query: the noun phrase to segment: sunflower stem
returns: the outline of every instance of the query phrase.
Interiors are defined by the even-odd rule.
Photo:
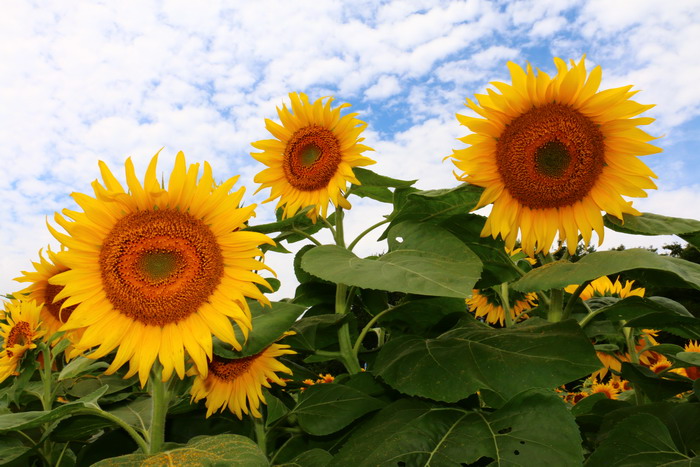
[[[267,442],[266,437],[266,432],[263,419],[255,417],[251,414],[251,418],[253,422],[256,440],[258,446],[261,451],[267,456],[267,451],[266,446]]]
[[[506,328],[512,327],[514,323],[513,321],[513,317],[511,316],[509,298],[509,288],[507,282],[503,282],[497,290],[501,300],[501,304],[504,311],[505,324]]]
[[[53,400],[52,377],[52,372],[51,370],[53,362],[49,345],[44,343],[41,344],[41,351],[43,359],[43,367],[41,372],[42,386],[43,390],[42,395],[42,406],[43,410],[48,411],[52,410]]]
[[[630,358],[630,362],[636,364],[640,364],[639,355],[636,349],[636,342],[633,330],[632,328],[626,326],[626,321],[621,319],[620,323],[622,326],[622,330],[625,337],[626,342],[628,351]],[[640,391],[639,387],[633,383],[634,391],[634,396],[636,405],[642,405],[644,402],[644,395]]]
[[[584,302],[584,306],[586,307],[589,312],[589,314],[579,321],[579,324],[581,328],[585,327],[589,322],[593,320],[593,318],[602,312],[605,311],[605,307],[602,307],[594,311],[591,311],[589,307]]]
[[[110,421],[124,430],[135,442],[143,453],[149,453],[149,446],[145,439],[137,433],[133,427],[120,418],[110,413],[98,408],[90,407],[84,407],[76,410],[73,414],[76,415],[91,415],[100,417]]]
[[[356,359],[360,349],[362,342],[369,331],[374,325],[378,320],[386,314],[396,309],[399,306],[391,306],[374,316],[364,327],[361,331],[353,347],[353,353]]]
[[[165,424],[170,398],[168,383],[162,381],[162,366],[156,359],[151,372],[151,377],[149,382],[152,402],[152,417],[150,429],[149,444],[148,454],[152,455],[160,452],[163,448],[165,431]]]
[[[350,244],[347,248],[351,251],[355,247],[359,241],[376,228],[380,226],[390,222],[390,219],[385,219],[369,227],[358,235]]]
[[[356,356],[353,352],[353,347],[350,336],[349,324],[347,320],[338,328],[338,339],[342,363],[343,363],[348,373],[352,374],[360,372],[360,368],[358,360]],[[351,307],[350,294],[348,292],[348,285],[339,283],[336,286],[335,309],[335,314],[345,315]],[[335,237],[336,245],[345,248],[343,221],[343,209],[339,207],[336,209],[335,222],[336,227],[335,232]]]
[[[320,246],[323,244],[311,235],[301,230],[294,228],[291,231],[304,237],[308,239],[316,245]]]
[[[550,299],[548,315],[547,317],[548,321],[555,323],[561,321],[563,318],[563,289],[552,289],[550,292]]]
[[[588,280],[579,285],[573,293],[569,299],[564,310],[563,315],[563,319],[567,319],[571,314],[573,307],[581,294],[590,283],[592,281]]]

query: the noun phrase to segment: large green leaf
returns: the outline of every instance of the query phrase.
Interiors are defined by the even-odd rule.
[[[269,463],[265,455],[251,439],[239,435],[224,434],[215,436],[202,436],[194,438],[186,446],[150,456],[143,454],[134,454],[105,459],[92,465],[99,467],[139,467],[143,465],[181,465],[219,465],[249,467],[268,467]]]
[[[286,343],[290,345],[296,350],[302,349],[312,351],[324,348],[337,342],[337,327],[348,319],[348,315],[332,314],[324,314],[315,316],[305,317],[295,322],[291,329],[296,333],[286,339]]]
[[[641,217],[628,214],[624,214],[622,220],[609,214],[604,217],[605,225],[613,230],[624,233],[644,235],[667,235],[674,234],[678,235],[695,233],[700,231],[700,221],[692,219],[678,218],[670,217],[649,213],[642,213]]]
[[[622,378],[631,382],[635,388],[641,391],[653,401],[661,401],[692,389],[692,382],[678,381],[662,378],[647,368],[640,365],[633,364],[626,362],[622,362],[621,367],[621,374]]]
[[[376,259],[362,259],[343,248],[330,245],[316,247],[306,253],[302,259],[302,267],[308,272],[325,280],[365,288],[425,295],[465,298],[471,295],[471,289],[480,276],[482,265],[477,256],[457,238],[442,228],[425,224],[406,222],[391,228],[389,241],[392,251]]]
[[[469,317],[462,320],[456,328],[434,339],[427,339],[417,336],[405,336],[393,339],[383,346],[375,363],[375,372],[391,386],[404,393],[447,402],[454,402],[467,397],[480,389],[489,389],[506,399],[528,388],[537,387],[555,387],[596,371],[600,366],[592,345],[575,321],[571,320],[557,323],[539,322],[506,329],[493,329]]]
[[[626,326],[644,329],[658,329],[663,330],[687,339],[700,339],[700,319],[693,317],[682,316],[656,312],[652,313],[630,320]]]
[[[480,234],[483,228],[486,218],[478,215],[465,213],[452,216],[444,221],[439,225],[456,236],[470,248],[480,259],[484,266],[484,270],[476,288],[485,288],[505,282],[510,282],[520,277],[521,275],[514,263],[506,252],[503,241],[489,236],[481,238]]]
[[[80,399],[60,406],[50,411],[34,411],[20,412],[0,415],[0,432],[11,431],[24,430],[40,426],[45,423],[51,422],[79,412],[86,408],[98,408],[97,403],[98,399],[107,391],[108,387],[103,385],[103,387]]]
[[[300,427],[309,434],[316,435],[327,435],[339,431],[360,417],[368,413],[382,408],[385,403],[357,389],[339,384],[319,384],[308,387],[300,396],[298,405],[293,409],[293,413],[297,415]]]
[[[351,186],[349,193],[362,197],[368,197],[383,202],[392,203],[393,199],[393,193],[389,188],[411,187],[417,180],[408,181],[395,179],[377,174],[370,170],[356,166],[353,170],[355,176],[361,184]]]
[[[423,222],[437,223],[454,215],[469,212],[476,206],[483,192],[483,188],[468,184],[463,184],[455,188],[421,191],[414,192],[407,194],[406,198],[399,211],[394,214],[391,226],[407,220]]]
[[[700,265],[680,259],[659,255],[643,249],[628,249],[630,250],[597,252],[586,255],[576,263],[565,261],[557,261],[532,270],[514,284],[515,289],[524,292],[562,288],[571,284],[577,284],[603,276],[636,269],[649,270],[672,277],[676,287],[694,288],[700,290]]]
[[[314,448],[302,453],[290,461],[283,464],[276,465],[275,467],[325,467],[331,464],[333,457],[331,454],[324,450],[319,448]]]
[[[392,466],[401,465],[424,466],[497,465],[529,466],[534,465],[563,466],[580,465],[583,459],[580,435],[574,419],[565,405],[556,395],[531,389],[516,396],[500,409],[494,412],[469,411],[458,408],[442,407],[418,400],[401,400],[387,407],[353,435],[334,458],[334,465],[363,466]]]
[[[258,353],[281,337],[284,332],[289,330],[298,317],[303,313],[306,307],[288,302],[272,302],[270,307],[264,307],[257,302],[253,301],[249,303],[252,316],[252,329],[246,342],[240,328],[236,327],[236,336],[239,342],[245,342],[240,352],[230,349],[230,346],[215,338],[213,350],[216,355],[224,358],[237,359]]]
[[[633,296],[618,300],[606,307],[602,311],[608,319],[617,320],[630,320],[651,313],[658,313],[690,317],[694,316],[688,310],[679,303],[665,297],[651,297],[645,298],[636,296]],[[604,297],[607,298],[615,298],[613,297]]]
[[[675,445],[667,428],[659,419],[651,415],[641,413],[629,417],[616,425],[614,429],[610,431],[586,462],[586,467],[644,466],[677,465],[691,465],[689,457],[681,453]]]
[[[15,438],[3,437],[0,440],[0,465],[5,465],[10,463],[11,461],[16,460],[33,449],[32,447],[25,446],[20,439]]]
[[[448,315],[459,313],[465,313],[466,307],[464,300],[457,298],[435,297],[407,296],[407,299],[394,307],[391,311],[384,315],[378,320],[382,327],[387,327],[398,332],[425,336],[429,331],[432,328]]]

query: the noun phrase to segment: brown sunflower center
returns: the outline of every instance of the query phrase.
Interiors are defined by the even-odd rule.
[[[19,321],[13,325],[8,334],[5,344],[6,352],[9,357],[15,356],[11,349],[13,346],[18,345],[24,346],[32,341],[32,329],[30,324],[25,321]]]
[[[47,284],[44,295],[44,306],[53,317],[60,322],[65,323],[78,305],[75,305],[61,309],[62,305],[66,300],[65,298],[58,301],[54,302],[56,295],[65,287],[59,285]]]
[[[256,354],[238,359],[225,359],[214,355],[213,360],[209,362],[209,369],[218,379],[231,382],[248,371],[253,362],[264,352],[262,351]]]
[[[287,180],[294,187],[303,191],[313,191],[327,186],[336,173],[341,160],[340,143],[331,130],[317,125],[312,125],[297,130],[292,136],[287,144],[284,153],[283,169]]]
[[[219,284],[224,273],[223,256],[215,235],[204,222],[186,213],[175,210],[156,210],[131,213],[118,221],[106,238],[101,251],[99,260],[103,285],[108,299],[115,309],[132,319],[147,325],[161,326],[184,319],[196,311],[212,294]]]
[[[507,126],[497,143],[497,164],[499,172],[509,193],[520,203],[533,209],[552,208],[570,205],[584,198],[595,184],[605,165],[603,134],[593,121],[570,107],[561,104],[551,103],[530,110],[516,118]]]

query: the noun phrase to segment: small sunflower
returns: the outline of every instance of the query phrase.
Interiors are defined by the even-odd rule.
[[[33,300],[42,305],[40,318],[46,331],[44,338],[48,341],[69,318],[76,306],[62,308],[65,299],[54,302],[54,298],[64,287],[50,284],[49,280],[54,276],[63,272],[68,271],[68,267],[63,264],[59,258],[57,253],[52,251],[49,246],[45,258],[41,250],[39,253],[39,262],[32,262],[35,271],[22,271],[22,276],[14,279],[19,282],[30,282],[29,286],[17,293],[26,295],[26,299]],[[78,341],[82,331],[71,331],[65,336],[72,342]],[[66,356],[72,353],[72,349],[66,349]],[[52,345],[56,344],[60,340],[53,340]]]
[[[257,354],[237,359],[227,359],[216,356],[209,362],[208,372],[205,377],[194,367],[188,371],[188,375],[196,375],[190,393],[195,403],[206,397],[207,417],[218,410],[224,411],[226,407],[241,420],[243,412],[260,418],[261,414],[259,410],[260,402],[266,403],[262,390],[263,386],[270,388],[270,381],[284,387],[286,382],[275,373],[278,372],[292,374],[291,370],[275,358],[283,355],[296,353],[286,345],[273,343]]]
[[[612,297],[625,298],[633,296],[643,297],[645,293],[645,289],[640,287],[633,289],[634,281],[625,281],[624,287],[617,277],[613,283],[606,275],[592,281],[580,294],[580,298],[584,301],[594,297]],[[572,293],[577,289],[577,285],[570,285],[565,288],[565,292]]]
[[[255,175],[254,181],[262,184],[257,191],[270,187],[272,192],[265,203],[280,197],[277,208],[284,207],[283,218],[292,217],[298,211],[308,206],[316,206],[307,214],[315,221],[320,211],[323,218],[327,216],[328,202],[347,209],[351,207],[345,196],[348,182],[359,185],[359,181],[354,176],[353,167],[370,165],[376,162],[360,154],[373,149],[359,143],[365,139],[359,136],[366,127],[366,123],[356,119],[357,113],[340,116],[341,110],[350,104],[343,104],[333,109],[331,107],[332,98],[318,99],[312,104],[304,93],[290,93],[291,111],[285,105],[277,110],[282,125],[266,118],[266,128],[275,138],[255,142],[251,145],[263,153],[250,153],[254,158],[269,167]]]
[[[3,347],[0,353],[0,383],[10,376],[17,373],[17,369],[24,354],[29,350],[36,348],[35,341],[43,337],[46,332],[41,326],[40,313],[42,308],[32,300],[19,299],[4,303],[6,322],[0,322],[0,336],[3,342]]]
[[[482,289],[484,290],[473,289],[471,298],[466,299],[469,310],[475,313],[476,318],[484,317],[485,321],[491,324],[499,323],[503,327],[505,319],[505,311],[499,295],[491,289]],[[514,321],[517,317],[523,318],[522,313],[534,307],[536,303],[537,295],[534,293],[522,293],[514,291],[510,291],[511,295],[510,300],[511,304],[510,311],[511,317]]]
[[[678,373],[691,379],[696,380],[700,379],[700,367],[696,366],[691,366],[693,367],[679,368],[677,371]],[[700,344],[696,341],[689,341],[684,347],[685,352],[700,352]]]
[[[619,385],[612,382],[603,383],[601,382],[594,382],[590,389],[590,394],[602,393],[609,399],[617,399],[618,395],[621,391]]]
[[[494,203],[481,235],[496,237],[500,234],[509,248],[513,247],[520,230],[523,250],[530,254],[549,249],[556,235],[566,240],[570,253],[575,253],[579,232],[587,244],[594,229],[602,243],[604,232],[601,210],[620,218],[625,213],[640,215],[622,196],[646,197],[645,189],[657,188],[651,179],[657,177],[637,156],[657,153],[662,150],[648,142],[656,139],[637,127],[653,122],[652,118],[633,118],[653,106],[640,104],[629,99],[636,93],[628,86],[597,92],[603,74],[599,66],[587,74],[583,57],[569,69],[563,60],[554,58],[558,73],[553,79],[540,70],[536,75],[529,63],[525,72],[518,64],[508,62],[513,84],[497,82],[492,83],[501,94],[489,89],[487,94],[476,95],[478,104],[467,98],[466,105],[483,118],[456,115],[459,121],[474,133],[460,139],[471,147],[453,151],[452,160],[462,174],[455,174],[458,179],[485,188],[476,209]]]
[[[269,303],[255,285],[270,286],[255,271],[269,268],[255,258],[261,256],[260,244],[273,242],[265,235],[240,230],[254,213],[255,205],[240,207],[245,188],[230,192],[239,177],[234,177],[216,186],[210,166],[206,161],[200,180],[198,163],[187,167],[184,155],[179,152],[167,186],[161,185],[156,174],[157,154],[150,160],[143,186],[137,178],[131,158],[126,160],[127,192],[103,162],[99,163],[104,185],[93,181],[94,198],[78,192],[71,195],[84,212],[63,210],[63,216],[56,214],[55,221],[67,231],[68,236],[50,227],[51,232],[68,250],[59,254],[59,259],[69,270],[52,277],[49,284],[63,287],[54,300],[65,300],[63,308],[76,306],[62,330],[85,329],[77,347],[83,350],[97,347],[89,356],[99,358],[117,349],[114,359],[106,373],[112,373],[129,361],[128,378],[138,372],[141,384],[145,384],[154,361],[158,358],[163,368],[162,379],[168,381],[174,369],[180,378],[185,377],[185,351],[192,358],[200,373],[206,375],[208,358],[212,358],[212,334],[237,349],[242,348],[235,336],[231,318],[246,336],[251,326],[251,316],[245,297]]]

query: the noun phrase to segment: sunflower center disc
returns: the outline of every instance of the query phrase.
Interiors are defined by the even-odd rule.
[[[12,326],[5,343],[5,347],[7,350],[8,355],[12,356],[9,349],[15,345],[20,345],[24,346],[29,342],[31,342],[31,327],[29,323],[24,321],[19,321]]]
[[[605,164],[603,135],[599,128],[587,117],[570,107],[555,103],[550,103],[530,110],[516,118],[507,126],[497,143],[497,166],[506,188],[513,197],[523,205],[535,209],[553,208],[568,206],[584,198],[595,184]]]
[[[65,298],[58,301],[59,302],[54,302],[56,295],[65,287],[59,285],[47,284],[44,295],[45,297],[44,306],[52,316],[60,322],[65,323],[78,305],[75,305],[61,309],[61,307],[66,300]]]
[[[341,160],[340,145],[332,131],[317,125],[312,125],[297,130],[292,136],[287,144],[284,153],[283,169],[288,182],[297,189],[304,191],[311,191],[326,187],[335,175]]]
[[[260,353],[238,359],[224,359],[214,355],[213,359],[208,366],[210,371],[219,379],[225,381],[233,381],[241,375],[245,373],[257,357],[262,354],[262,350]]]
[[[546,143],[535,151],[535,158],[536,170],[543,175],[553,178],[559,178],[564,174],[570,163],[571,159],[564,144],[557,140],[553,140]]]
[[[185,319],[207,301],[219,284],[224,273],[222,252],[214,234],[204,222],[186,213],[174,210],[157,210],[131,213],[118,221],[106,238],[100,254],[100,266],[103,285],[108,299],[115,309],[132,319],[147,325],[162,326]]]

